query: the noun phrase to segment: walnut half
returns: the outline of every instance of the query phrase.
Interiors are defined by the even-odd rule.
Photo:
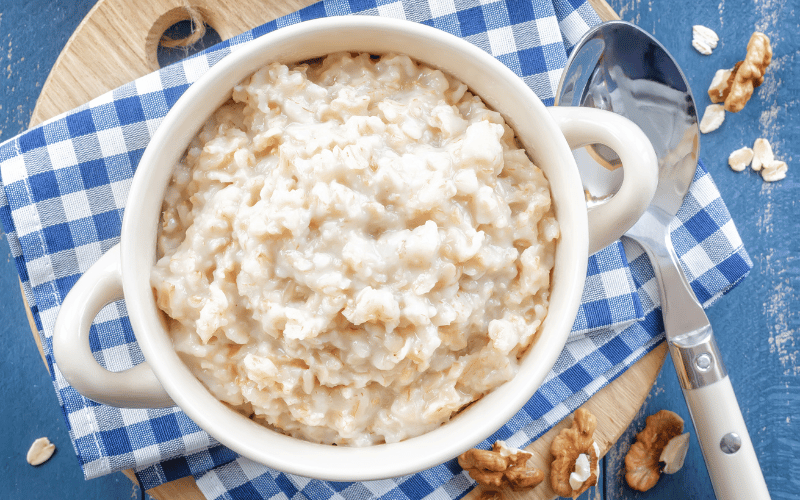
[[[625,458],[626,474],[625,478],[628,484],[632,489],[644,492],[654,487],[661,475],[661,468],[660,461],[663,450],[671,440],[682,433],[684,422],[682,418],[673,412],[666,410],[662,410],[646,418],[646,428],[637,434],[637,440],[631,447]]]
[[[533,455],[524,451],[507,447],[503,441],[496,441],[493,446],[492,450],[470,449],[458,457],[458,464],[477,482],[487,490],[492,491],[497,491],[508,488],[514,491],[521,491],[531,489],[543,481],[544,475],[541,470],[527,466],[527,462]]]
[[[584,408],[580,408],[575,411],[572,426],[562,430],[553,441],[550,449],[553,460],[551,465],[550,478],[551,487],[558,496],[575,498],[597,483],[598,477],[599,448],[595,442],[593,436],[597,426],[597,418]],[[588,462],[588,477],[586,473],[586,462]]]
[[[743,109],[753,93],[754,89],[763,83],[766,70],[772,59],[772,51],[769,38],[761,32],[754,32],[747,45],[747,53],[745,59],[735,66],[730,77],[730,89],[725,98],[724,104],[726,111],[737,112]]]

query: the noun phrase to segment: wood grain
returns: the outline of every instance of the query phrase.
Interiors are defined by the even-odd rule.
[[[185,9],[186,0],[100,0],[75,31],[57,60],[43,87],[32,116],[31,126],[67,111],[111,90],[158,69],[156,56],[157,42],[161,35],[160,28],[165,29],[182,18],[188,19]],[[296,11],[315,2],[315,0],[274,0],[270,1],[244,0],[229,2],[222,0],[191,0],[191,6],[197,9],[224,40],[276,18]]]
[[[63,113],[126,83],[157,69],[156,48],[163,31],[176,22],[189,18],[185,0],[100,0],[77,28],[61,53],[45,83],[32,115],[31,126]],[[641,407],[664,361],[666,348],[662,345],[642,359],[611,384],[596,394],[584,406],[598,417],[597,441],[604,454],[619,438]],[[190,4],[224,40],[278,17],[289,14],[318,0],[238,0],[234,3],[223,0],[192,0]],[[203,496],[190,476],[150,489],[147,493],[157,500],[204,500]],[[572,422],[567,418],[527,448],[533,455],[532,463],[549,473],[549,446],[555,434]],[[525,493],[507,492],[506,498],[517,500],[551,499],[556,497],[547,483],[529,492]],[[603,20],[619,18],[604,0],[588,0]],[[482,492],[476,488],[466,498],[474,498]],[[134,473],[129,470],[124,472],[132,481],[136,481]],[[31,320],[34,336],[39,344],[38,334]]]
[[[597,13],[598,15],[603,21],[618,20],[620,19],[619,15],[615,12],[613,8],[604,0],[589,0],[589,3]]]

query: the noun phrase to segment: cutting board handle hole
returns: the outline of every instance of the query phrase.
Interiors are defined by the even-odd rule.
[[[180,7],[174,8],[161,15],[155,22],[148,35],[146,42],[146,52],[151,69],[156,70],[191,56],[222,41],[218,31],[206,21],[209,17],[202,8],[194,7],[187,5]]]

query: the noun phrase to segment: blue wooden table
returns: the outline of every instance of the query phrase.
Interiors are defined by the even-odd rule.
[[[607,0],[623,19],[636,23],[653,34],[670,50],[688,76],[701,110],[709,103],[705,90],[717,69],[730,67],[744,56],[746,43],[754,29],[765,32],[773,40],[774,58],[764,84],[742,112],[729,115],[720,130],[701,137],[701,154],[726,201],[755,266],[749,277],[708,311],[736,391],[773,499],[800,499],[800,370],[796,334],[800,325],[800,181],[800,95],[800,4],[795,0],[748,1],[728,0],[698,5],[692,0],[649,1]],[[137,498],[141,492],[120,473],[84,482],[48,375],[31,338],[13,262],[7,247],[0,249],[0,334],[5,346],[0,355],[0,424],[4,430],[0,438],[0,499],[120,499]],[[44,80],[70,35],[93,5],[95,0],[36,0],[32,1],[0,0],[0,65],[4,78],[0,101],[0,142],[25,130]],[[685,468],[674,476],[665,476],[652,491],[640,495],[623,484],[623,457],[647,415],[666,407],[690,419],[669,359],[639,416],[604,461],[604,481],[590,496],[611,499],[714,499],[696,439],[692,441]],[[790,164],[786,180],[766,185],[755,172],[735,173],[727,167],[728,153],[761,137],[771,140],[776,156]],[[36,469],[27,465],[24,456],[31,442],[39,436],[48,436],[60,449],[50,461]],[[711,56],[701,56],[691,46],[691,25],[702,24],[716,30],[722,40]]]

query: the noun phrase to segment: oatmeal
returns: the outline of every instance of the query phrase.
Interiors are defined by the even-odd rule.
[[[174,346],[190,369],[218,399],[268,427],[312,442],[356,446],[398,441],[427,432],[449,420],[455,412],[515,376],[521,356],[534,339],[547,313],[551,272],[558,233],[546,178],[516,142],[512,129],[459,81],[401,55],[334,54],[312,64],[265,66],[235,88],[229,101],[215,112],[191,143],[176,169],[164,200],[157,261],[150,276],[159,306],[167,315]]]

